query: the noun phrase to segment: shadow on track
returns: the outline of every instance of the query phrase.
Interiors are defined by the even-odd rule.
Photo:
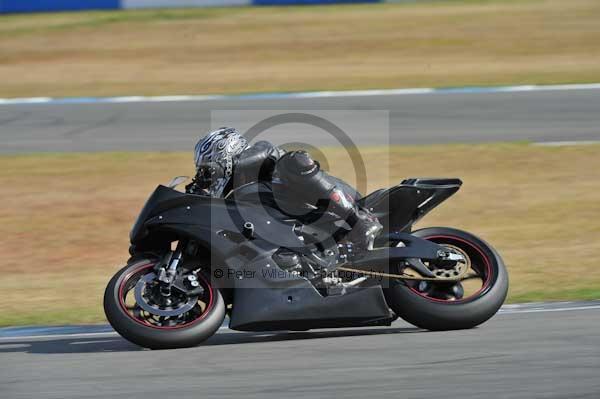
[[[78,337],[74,338],[46,339],[41,340],[29,339],[0,342],[0,353],[11,353],[18,352],[36,354],[60,354],[77,353],[128,352],[141,351],[145,349],[131,343],[120,337],[99,337],[93,338]],[[310,332],[223,332],[217,334],[197,347],[210,346],[276,342],[285,341],[363,336],[390,334],[399,334],[419,332],[424,331],[417,328],[406,327],[402,328],[380,328],[318,331]]]

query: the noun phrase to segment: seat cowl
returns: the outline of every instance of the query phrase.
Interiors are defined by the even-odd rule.
[[[462,186],[462,181],[458,178],[410,178],[402,181],[401,183],[402,185],[421,186]]]

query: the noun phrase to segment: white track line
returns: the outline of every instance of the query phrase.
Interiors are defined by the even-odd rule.
[[[586,145],[595,145],[600,144],[600,140],[583,140],[581,141],[558,141],[540,142],[536,142],[531,144],[538,146],[559,147],[563,146]]]
[[[43,340],[44,339],[61,339],[80,338],[109,337],[117,337],[120,335],[113,331],[112,332],[92,333],[61,334],[49,335],[36,335],[24,336],[4,337],[0,338],[0,343],[7,342],[37,339]]]
[[[228,100],[291,99],[314,98],[381,96],[390,96],[424,94],[461,94],[496,93],[550,91],[587,90],[600,90],[600,83],[592,83],[590,84],[538,85],[525,85],[490,87],[422,88],[383,89],[367,90],[333,91],[298,92],[294,93],[265,93],[234,95],[181,95],[145,96],[95,97],[61,98],[42,97],[24,98],[0,98],[0,105],[37,104],[83,104],[106,103],[133,103],[201,101]]]
[[[498,314],[515,314],[534,313],[557,312],[582,311],[580,310],[593,310],[600,309],[600,305],[595,306],[577,306],[561,308],[542,308],[520,309],[501,309]]]
[[[558,303],[540,303],[518,304],[506,305],[501,308],[498,315],[535,313],[558,312],[585,311],[590,310],[600,310],[600,304],[596,305],[589,305],[577,306],[577,302],[562,302]],[[0,343],[36,339],[59,339],[82,338],[91,338],[96,337],[100,338],[109,337],[118,337],[117,333],[113,331],[111,332],[89,333],[61,334],[38,335],[5,337],[0,337]],[[218,330],[229,330],[228,326],[222,326]],[[549,306],[558,306],[563,307],[546,307]]]
[[[40,335],[21,336],[7,337],[0,337],[0,343],[4,342],[19,341],[23,340],[40,339],[40,340],[47,339],[60,339],[83,338],[92,338],[96,337],[101,338],[115,337],[119,337],[118,333],[114,331],[109,332],[91,333],[60,334]],[[229,328],[225,326],[219,328],[219,331],[224,330],[229,330]]]

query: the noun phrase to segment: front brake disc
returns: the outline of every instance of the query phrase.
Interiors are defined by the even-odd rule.
[[[198,296],[188,297],[186,302],[182,302],[176,306],[169,306],[161,307],[155,304],[149,303],[148,298],[145,296],[147,285],[156,280],[156,273],[150,273],[140,278],[135,287],[134,293],[136,302],[142,309],[157,316],[170,317],[178,316],[189,311],[198,303]]]

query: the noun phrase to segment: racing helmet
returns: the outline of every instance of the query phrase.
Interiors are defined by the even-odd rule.
[[[236,129],[228,127],[222,127],[208,134],[197,142],[195,149],[196,183],[210,195],[216,197],[222,196],[233,175],[234,160],[242,151],[248,147],[248,142]]]

